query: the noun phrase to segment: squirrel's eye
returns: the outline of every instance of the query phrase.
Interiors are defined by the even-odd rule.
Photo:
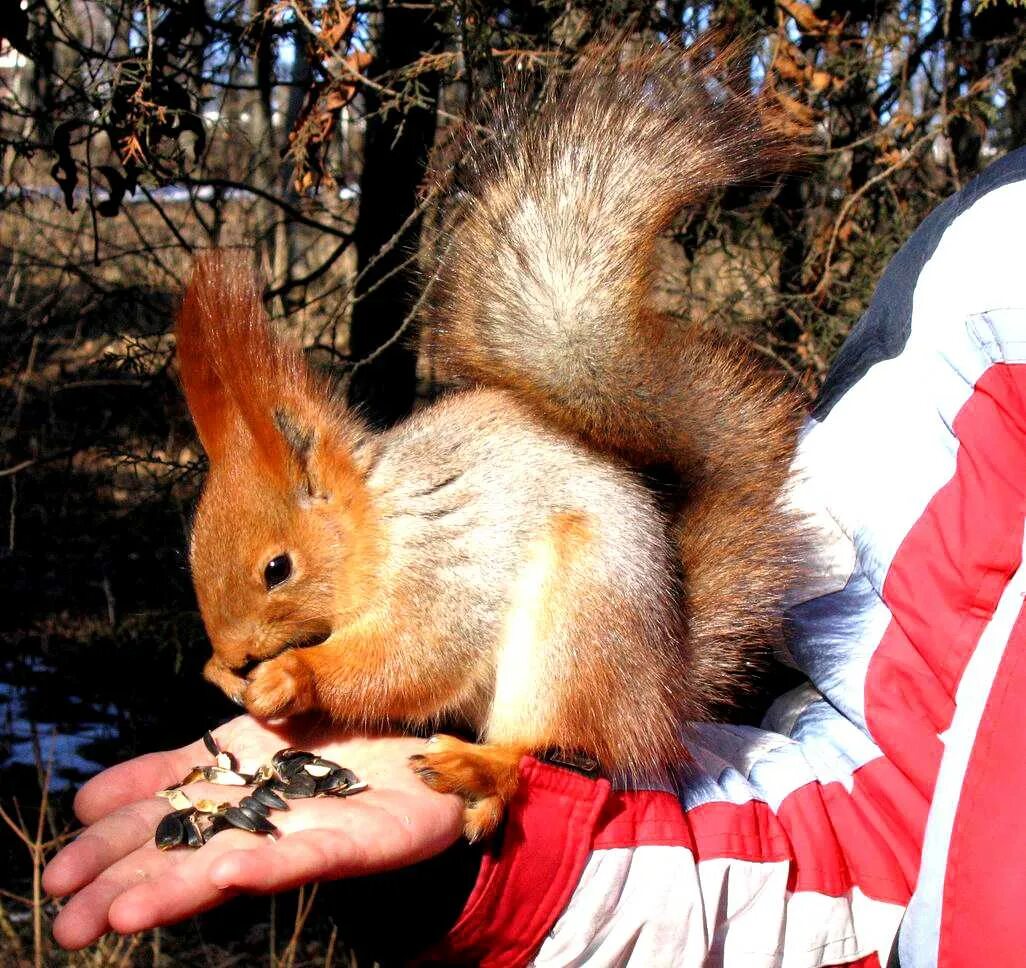
[[[291,559],[286,553],[275,557],[266,565],[264,573],[265,584],[268,590],[282,583],[290,577],[292,569]]]

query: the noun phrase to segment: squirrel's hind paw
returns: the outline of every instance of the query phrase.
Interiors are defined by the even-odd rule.
[[[469,841],[474,842],[494,833],[500,824],[505,807],[517,788],[519,777],[519,761],[525,751],[517,747],[470,743],[451,736],[437,734],[430,738],[424,754],[409,757],[411,768],[430,788],[443,793],[455,793],[464,800],[464,832]]]

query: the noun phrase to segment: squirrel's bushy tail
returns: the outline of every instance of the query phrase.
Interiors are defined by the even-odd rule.
[[[752,656],[780,638],[781,599],[796,575],[796,525],[781,506],[799,418],[796,401],[743,344],[661,315],[651,306],[652,270],[657,239],[682,207],[718,187],[778,172],[795,158],[795,148],[766,121],[758,97],[723,79],[725,57],[709,59],[707,47],[689,53],[661,46],[635,55],[611,48],[584,59],[534,110],[514,104],[485,119],[495,136],[466,150],[466,181],[434,292],[433,325],[441,347],[458,370],[485,384],[503,386],[600,450],[623,455],[637,465],[672,465],[688,487],[678,528],[692,648],[712,702],[727,698]]]

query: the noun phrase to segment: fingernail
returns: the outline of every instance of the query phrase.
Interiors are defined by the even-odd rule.
[[[210,878],[214,886],[222,890],[226,889],[232,885],[234,878],[234,864],[230,862],[223,862],[214,866],[210,873]]]

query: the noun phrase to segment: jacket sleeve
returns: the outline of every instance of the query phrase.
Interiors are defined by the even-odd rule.
[[[502,839],[485,856],[468,903],[446,942],[444,958],[499,965],[779,965],[789,968],[886,965],[896,944],[902,967],[1018,963],[1026,944],[1021,871],[1026,862],[1026,839],[1017,834],[1026,766],[1017,744],[1026,724],[1026,568],[1022,567],[1026,498],[1026,275],[1021,258],[1021,226],[1026,224],[1026,150],[1007,156],[928,218],[885,272],[870,309],[842,351],[799,447],[794,498],[819,533],[818,559],[803,601],[794,603],[791,661],[809,680],[774,703],[760,729],[703,723],[692,730],[693,763],[676,774],[622,789],[526,758]]]

